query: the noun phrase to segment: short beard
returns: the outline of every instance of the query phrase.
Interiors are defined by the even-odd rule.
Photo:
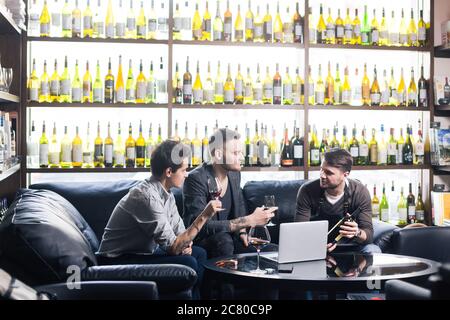
[[[234,171],[232,172],[241,171],[240,167],[239,165],[239,169],[237,169],[231,165],[227,163],[225,158],[223,158],[224,161],[225,162],[219,165],[225,170],[228,171]]]

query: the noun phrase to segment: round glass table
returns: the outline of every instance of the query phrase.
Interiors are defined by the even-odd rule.
[[[324,260],[279,264],[264,257],[265,253],[261,253],[260,268],[266,270],[265,274],[251,273],[257,266],[257,258],[256,253],[250,253],[212,259],[206,261],[205,268],[208,275],[215,279],[219,278],[226,281],[253,287],[258,290],[271,288],[295,290],[304,290],[323,291],[331,293],[344,292],[364,292],[384,289],[384,284],[387,280],[400,279],[415,283],[419,283],[438,271],[439,263],[425,259],[407,256],[384,254],[337,253],[331,254]]]

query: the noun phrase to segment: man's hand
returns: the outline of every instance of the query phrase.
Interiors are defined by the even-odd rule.
[[[336,249],[337,245],[337,243],[328,243],[327,246],[327,251],[330,252],[331,252]]]
[[[342,236],[347,238],[350,239],[356,237],[359,232],[359,228],[357,223],[354,221],[347,221],[339,227],[341,230],[339,232]],[[349,216],[349,214],[346,215]]]
[[[242,242],[244,246],[244,247],[248,247],[248,234],[246,233],[241,233],[239,236],[239,237]]]
[[[221,211],[223,210],[221,201],[217,200],[211,200],[204,209],[202,214],[208,219],[215,215],[216,213]]]
[[[250,224],[250,227],[261,225],[266,225],[275,214],[273,213],[279,208],[277,207],[273,207],[267,208],[259,207],[255,209],[255,210],[252,214],[248,216]]]
[[[183,249],[181,254],[184,255],[191,255],[192,253],[192,248],[193,242],[191,241],[188,247],[187,247]]]

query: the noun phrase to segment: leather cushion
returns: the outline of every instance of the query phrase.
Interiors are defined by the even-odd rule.
[[[35,275],[41,283],[64,281],[68,276],[67,270],[69,266],[78,266],[82,270],[89,266],[96,265],[97,262],[90,243],[84,235],[80,228],[85,227],[86,223],[74,207],[65,199],[53,192],[45,190],[22,190],[8,211],[0,227],[0,249],[5,257],[24,267],[28,273]],[[85,229],[87,234],[92,233],[87,225]]]

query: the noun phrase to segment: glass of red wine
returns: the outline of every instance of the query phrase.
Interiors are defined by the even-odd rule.
[[[266,195],[264,198],[264,207],[266,210],[272,207],[274,207],[276,206],[275,197],[274,195]],[[271,219],[267,225],[268,226],[274,226],[277,225],[273,223]]]
[[[217,177],[213,178],[211,177],[207,179],[208,187],[208,191],[212,199],[217,200],[218,200],[222,192],[222,189],[221,184],[218,178]]]
[[[257,268],[254,270],[250,270],[249,272],[253,273],[264,274],[268,272],[264,269],[260,269],[260,252],[265,246],[269,244],[271,240],[269,232],[266,226],[255,226],[251,227],[248,233],[248,243],[256,248],[257,254]]]

